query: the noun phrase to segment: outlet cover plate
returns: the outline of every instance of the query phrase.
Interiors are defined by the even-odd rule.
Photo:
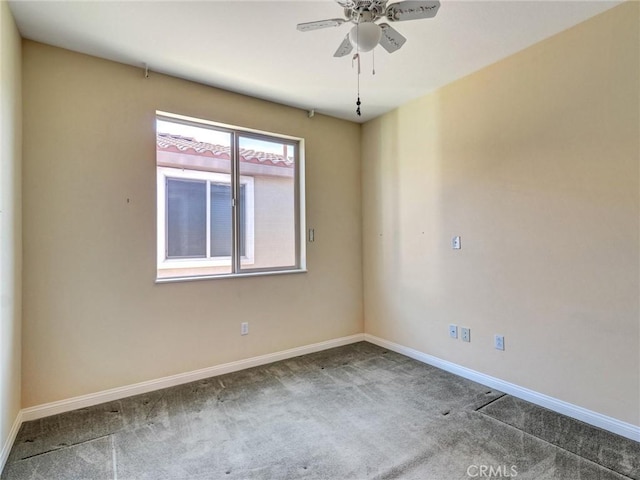
[[[470,328],[462,327],[461,328],[461,337],[462,341],[466,342],[470,342]]]

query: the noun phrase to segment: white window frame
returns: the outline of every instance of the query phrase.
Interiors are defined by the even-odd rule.
[[[157,266],[159,270],[167,269],[196,268],[230,266],[232,262],[232,256],[210,257],[210,183],[223,183],[231,185],[231,174],[195,170],[157,166],[157,223],[158,227],[157,244]],[[192,180],[207,181],[206,222],[206,256],[202,258],[167,258],[167,212],[166,185],[169,178]],[[240,176],[240,184],[245,186],[245,199],[244,203],[245,213],[245,255],[241,257],[242,263],[248,265],[254,264],[254,241],[255,237],[254,222],[254,178],[249,176]]]
[[[295,261],[294,265],[259,268],[243,268],[248,264],[237,257],[231,259],[231,273],[222,273],[202,274],[192,273],[181,276],[164,277],[160,275],[156,276],[156,283],[167,283],[222,278],[288,274],[306,272],[306,243],[305,146],[305,142],[303,138],[236,126],[188,116],[157,110],[155,119],[229,132],[231,134],[233,151],[237,152],[239,148],[238,141],[238,136],[248,136],[269,141],[278,140],[295,147],[295,168],[294,172],[295,186]],[[165,218],[166,214],[166,194],[162,201],[157,201],[158,217],[161,204],[164,215],[157,220],[157,242],[161,244],[160,224],[166,232]],[[185,263],[195,259],[170,259],[175,266],[165,268],[188,268]],[[160,260],[166,249],[166,236],[161,248],[158,244],[157,264],[165,263],[164,258]],[[234,238],[237,238],[238,230],[238,211],[234,206]],[[236,185],[232,189],[236,196],[241,183],[240,179],[236,176],[234,181]],[[237,159],[232,158],[232,179],[236,175],[235,171]],[[252,230],[252,238],[255,243],[255,231]],[[156,191],[164,192],[164,185]],[[156,169],[169,167],[161,167],[156,164]],[[198,266],[203,266],[202,262],[198,262]],[[238,247],[233,245],[234,252]],[[252,192],[252,204],[254,200]]]

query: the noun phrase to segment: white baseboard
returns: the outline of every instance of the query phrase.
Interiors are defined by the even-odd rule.
[[[364,341],[364,333],[349,336],[264,355],[205,368],[193,371],[98,392],[27,408],[21,410],[21,422],[29,421],[69,411],[87,407],[144,393],[238,371],[328,349],[353,343]]]
[[[2,448],[0,451],[0,474],[2,473],[12,447],[21,425],[23,421],[22,416],[22,411],[19,411],[15,419],[11,429],[7,438],[2,446]]]
[[[418,351],[368,334],[364,334],[365,341],[369,342],[454,374],[527,401],[540,406],[636,441],[640,441],[640,427],[601,414],[502,380]]]

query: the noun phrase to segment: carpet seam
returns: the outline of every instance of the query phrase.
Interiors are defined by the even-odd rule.
[[[111,436],[111,434],[107,434],[100,436],[96,437],[79,442],[66,445],[62,446],[58,448],[53,448],[46,451],[37,453],[35,454],[20,458],[19,461],[27,460],[43,455],[50,453],[60,451],[69,448],[88,443],[101,439]]]
[[[479,411],[484,408],[503,398],[509,394],[503,393],[503,394],[495,398],[480,406],[475,409],[475,411]]]
[[[514,426],[499,419],[489,415],[481,411],[477,411],[477,413],[481,414],[487,418],[498,422],[510,428],[518,431],[524,434],[537,439],[563,451],[575,457],[577,457],[592,464],[625,478],[631,480],[638,480],[638,479],[612,469],[590,459],[569,450],[559,445],[550,442],[539,436]]]

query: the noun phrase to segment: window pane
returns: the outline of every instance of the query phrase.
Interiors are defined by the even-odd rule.
[[[252,222],[242,222],[253,225],[253,233],[246,233],[246,244],[252,246],[253,255],[249,258],[240,260],[242,270],[292,267],[296,267],[296,193],[295,184],[296,178],[295,145],[282,142],[257,139],[246,136],[239,136],[239,171],[241,178],[252,178],[252,189],[246,190],[244,202],[247,211],[241,212],[247,219],[252,216]]]
[[[232,217],[231,194],[231,187],[227,184],[212,184],[210,197],[211,203],[210,213],[211,217],[210,225],[211,251],[211,257],[232,256]]]
[[[206,182],[167,178],[167,258],[206,257]]]

